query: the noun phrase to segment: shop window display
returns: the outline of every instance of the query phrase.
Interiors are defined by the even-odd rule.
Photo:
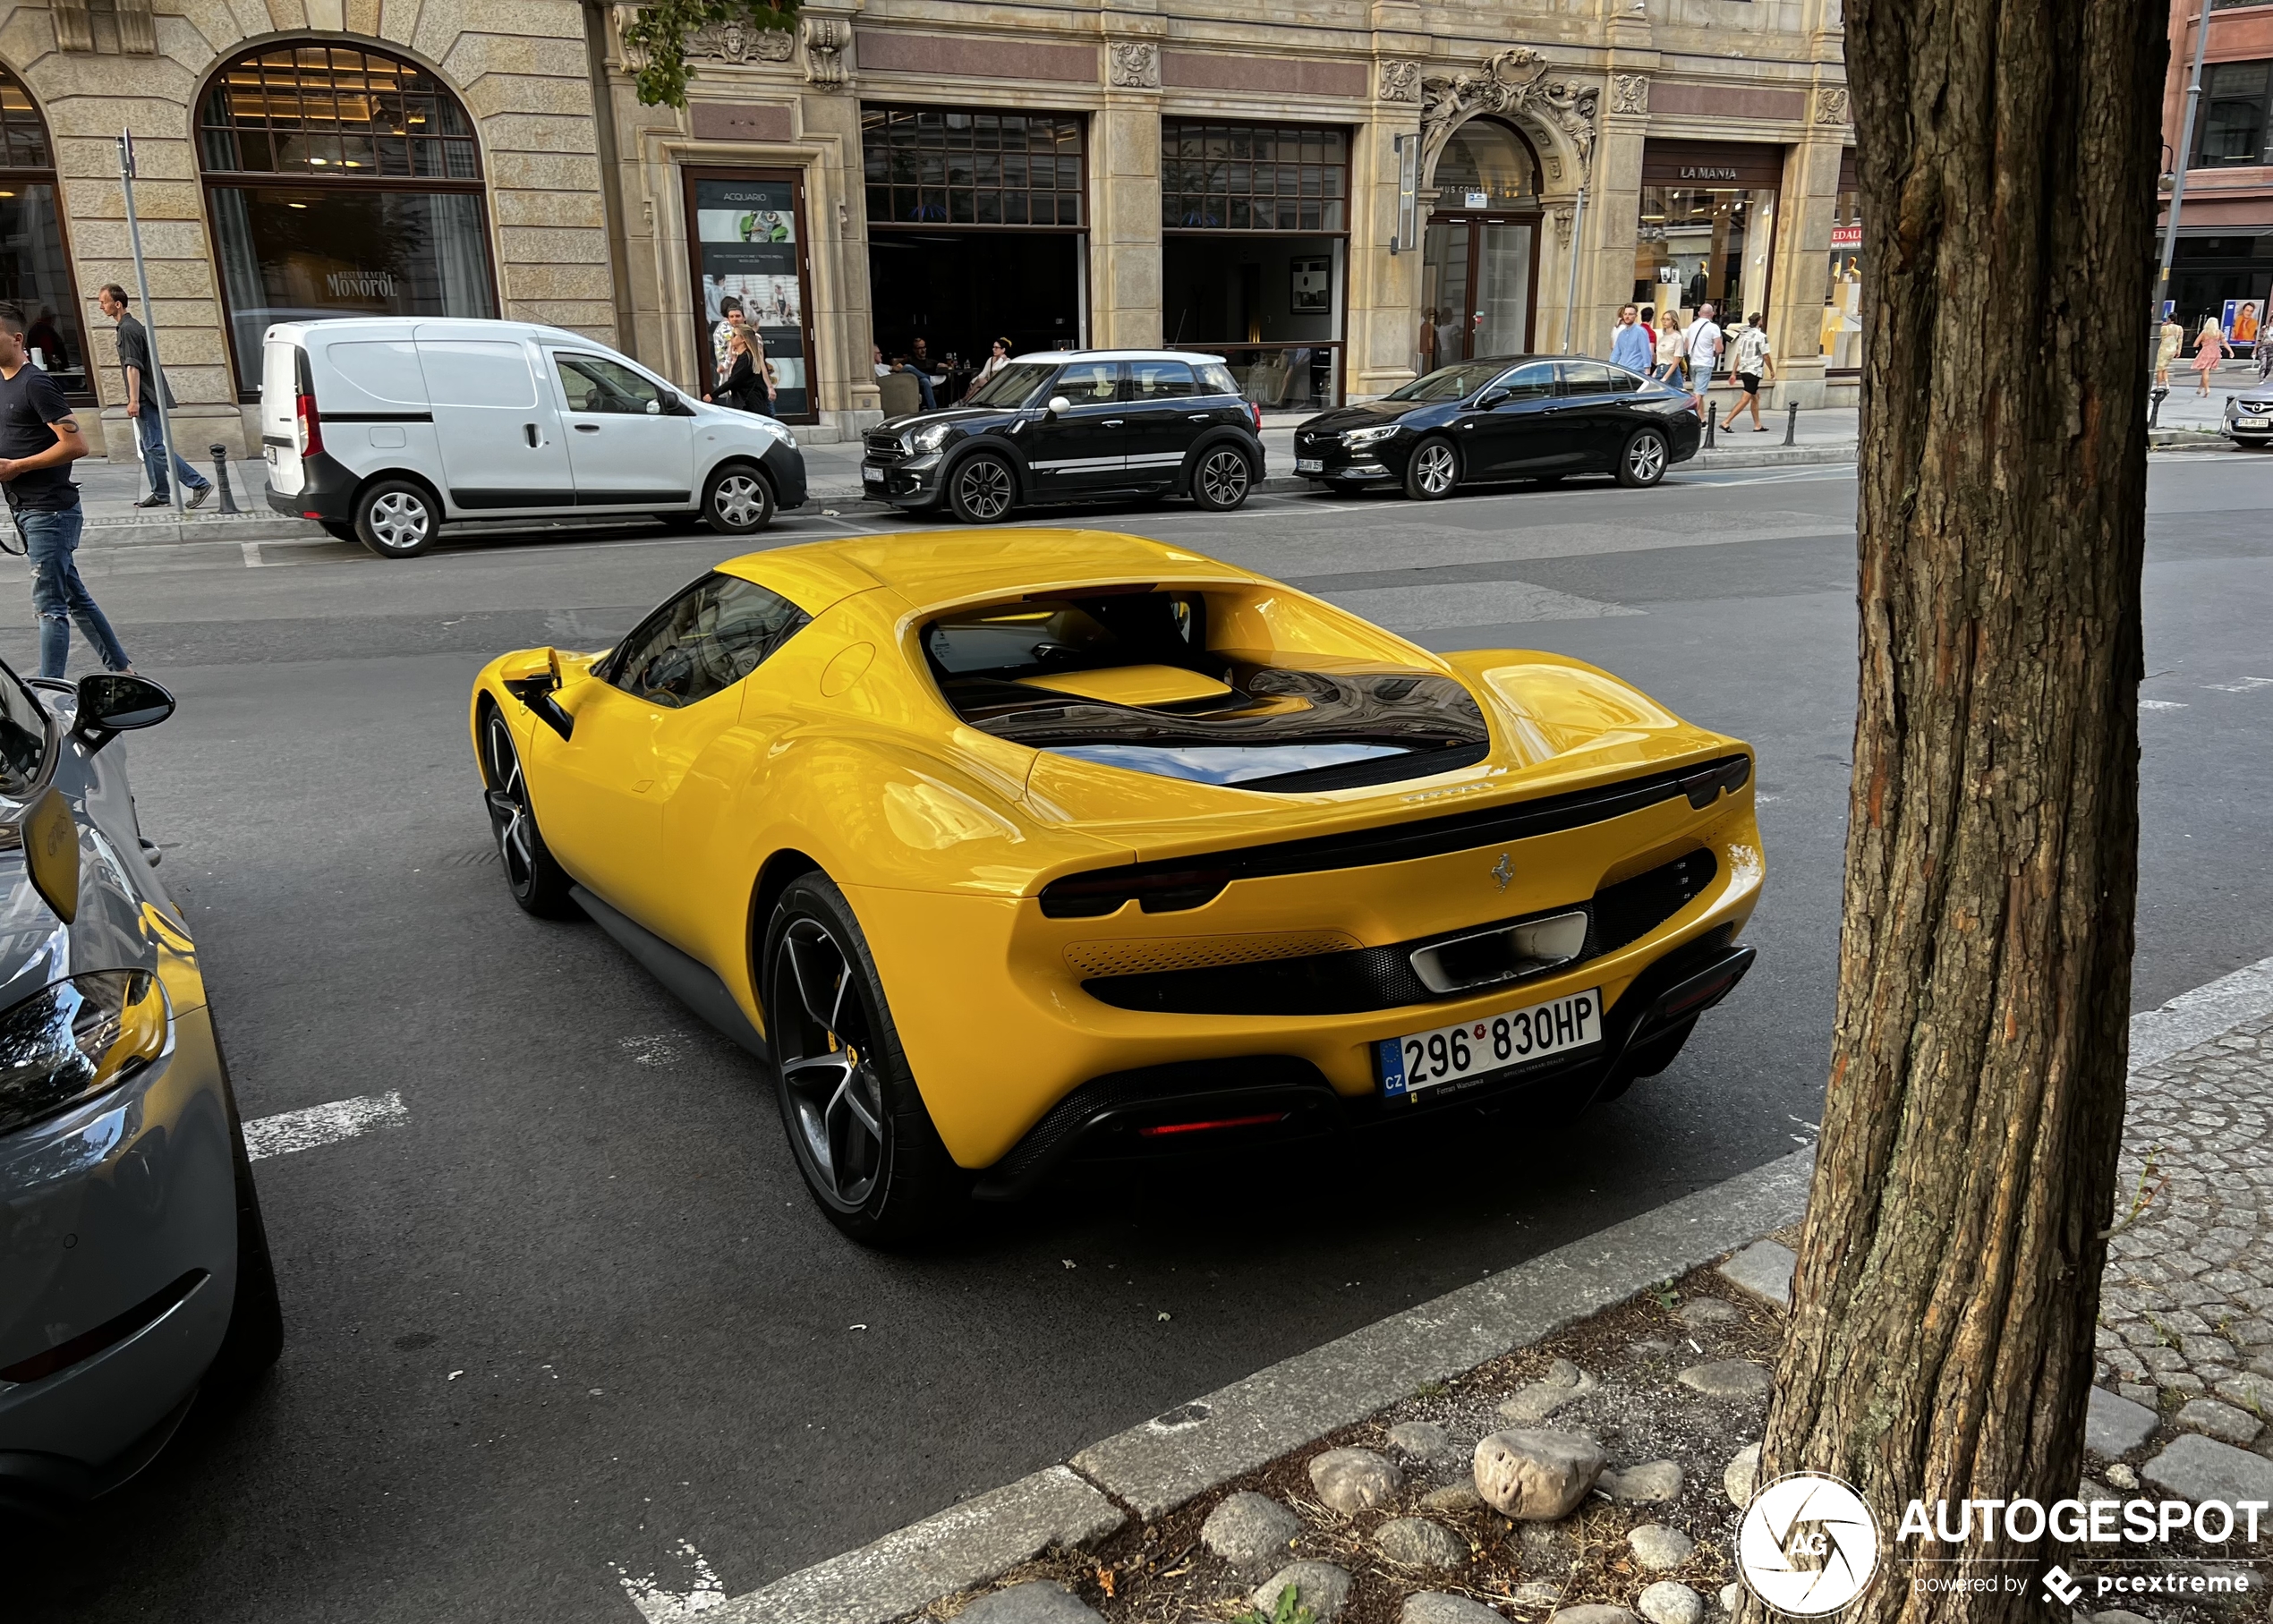
[[[75,292],[58,215],[52,152],[43,118],[22,84],[0,66],[0,297],[19,305],[28,319],[26,340],[34,360],[70,395],[85,395],[90,388]]]
[[[715,339],[728,296],[739,300],[747,320],[759,333],[774,377],[774,414],[787,420],[808,420],[813,413],[798,237],[800,218],[796,181],[787,174],[741,176],[694,174],[690,180],[698,294],[698,365],[716,361]]]
[[[1860,370],[1865,336],[1862,325],[1861,283],[1862,233],[1859,191],[1843,190],[1835,196],[1833,216],[1829,271],[1821,330],[1820,351],[1830,371],[1844,371]]]
[[[1776,191],[1763,188],[1698,188],[1646,185],[1642,190],[1632,299],[1639,303],[1692,310],[1709,301],[1724,312],[1765,308],[1776,202]]]

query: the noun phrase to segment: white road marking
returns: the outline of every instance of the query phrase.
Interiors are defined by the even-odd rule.
[[[721,1582],[706,1560],[684,1538],[675,1547],[694,1576],[693,1588],[685,1591],[667,1590],[653,1573],[635,1579],[621,1564],[610,1563],[624,1591],[648,1624],[677,1624],[725,1605],[728,1598]]]
[[[251,568],[265,566],[260,543],[253,540],[246,540],[240,543],[244,567]]]
[[[2237,682],[2226,684],[2205,684],[2206,690],[2237,693],[2250,692],[2260,688],[2273,685],[2273,678],[2252,676],[2243,678]]]
[[[2189,708],[2185,702],[2151,700],[2143,699],[2138,701],[2140,710],[2164,710]]]
[[[398,1092],[359,1097],[272,1115],[243,1124],[248,1158],[257,1160],[319,1147],[350,1138],[376,1128],[407,1126],[407,1111]]]

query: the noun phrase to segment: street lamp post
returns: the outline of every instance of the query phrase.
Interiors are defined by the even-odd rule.
[[[2205,0],[2196,21],[2196,45],[2184,115],[2160,260],[2159,271],[2151,317],[2158,322],[2168,297],[2169,279],[2192,143],[2207,40],[2209,0]]]

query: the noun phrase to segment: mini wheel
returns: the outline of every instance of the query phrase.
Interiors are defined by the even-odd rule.
[[[1211,447],[1203,453],[1193,474],[1192,495],[1198,506],[1213,512],[1233,512],[1243,506],[1252,489],[1252,467],[1245,452],[1236,446],[1225,444]]]
[[[512,733],[500,711],[492,707],[486,712],[481,733],[486,803],[509,891],[522,909],[541,918],[571,918],[580,913],[570,893],[572,881],[551,856],[540,831]]]
[[[1017,479],[1009,464],[999,456],[981,452],[957,465],[950,477],[948,493],[949,505],[958,518],[966,523],[992,523],[1007,516],[1016,504]]]
[[[966,1202],[967,1184],[939,1138],[908,1067],[864,936],[840,890],[818,872],[794,880],[780,897],[766,930],[762,961],[767,1034],[777,1069],[779,1102],[792,1152],[811,1194],[834,1225],[853,1239],[873,1246],[897,1246],[932,1233]]]
[[[432,496],[424,487],[408,480],[393,479],[378,480],[363,491],[356,503],[353,533],[370,550],[383,557],[406,559],[430,551],[438,535],[441,514]]]
[[[1655,429],[1645,429],[1637,432],[1628,442],[1620,457],[1617,476],[1620,484],[1631,488],[1647,488],[1660,482],[1668,463],[1668,446],[1664,435]]]
[[[1417,500],[1438,500],[1451,496],[1458,487],[1460,473],[1459,452],[1450,440],[1439,437],[1424,439],[1413,451],[1406,470],[1405,485],[1407,494]]]
[[[774,514],[774,501],[771,489],[762,474],[748,463],[732,463],[715,470],[705,485],[701,509],[702,519],[712,531],[724,535],[744,535],[765,529]]]

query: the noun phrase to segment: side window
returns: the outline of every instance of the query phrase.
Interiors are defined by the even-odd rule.
[[[1239,395],[1239,386],[1227,367],[1220,363],[1206,363],[1200,368],[1198,375],[1203,392],[1208,395]]]
[[[1566,393],[1576,395],[1596,395],[1616,393],[1637,387],[1630,375],[1616,370],[1601,362],[1587,361],[1560,363]]]
[[[1511,400],[1520,401],[1548,397],[1554,394],[1554,363],[1535,362],[1518,367],[1503,377],[1494,387],[1508,391]]]
[[[557,353],[553,358],[570,411],[594,413],[646,415],[660,410],[662,390],[652,382],[620,364],[600,357]]]
[[[685,708],[740,682],[811,618],[804,612],[774,591],[736,577],[714,574],[692,586],[656,612],[625,641],[610,661],[607,679],[622,691],[666,708]]]
[[[0,792],[15,795],[28,788],[38,774],[45,759],[49,716],[38,701],[5,666],[0,666]]]
[[[1191,397],[1196,392],[1195,379],[1189,364],[1179,361],[1139,361],[1128,363],[1132,384],[1131,399],[1138,402]]]
[[[1119,364],[1112,361],[1085,361],[1068,366],[1060,377],[1055,392],[1067,397],[1075,407],[1100,405],[1115,402],[1119,397]]]

